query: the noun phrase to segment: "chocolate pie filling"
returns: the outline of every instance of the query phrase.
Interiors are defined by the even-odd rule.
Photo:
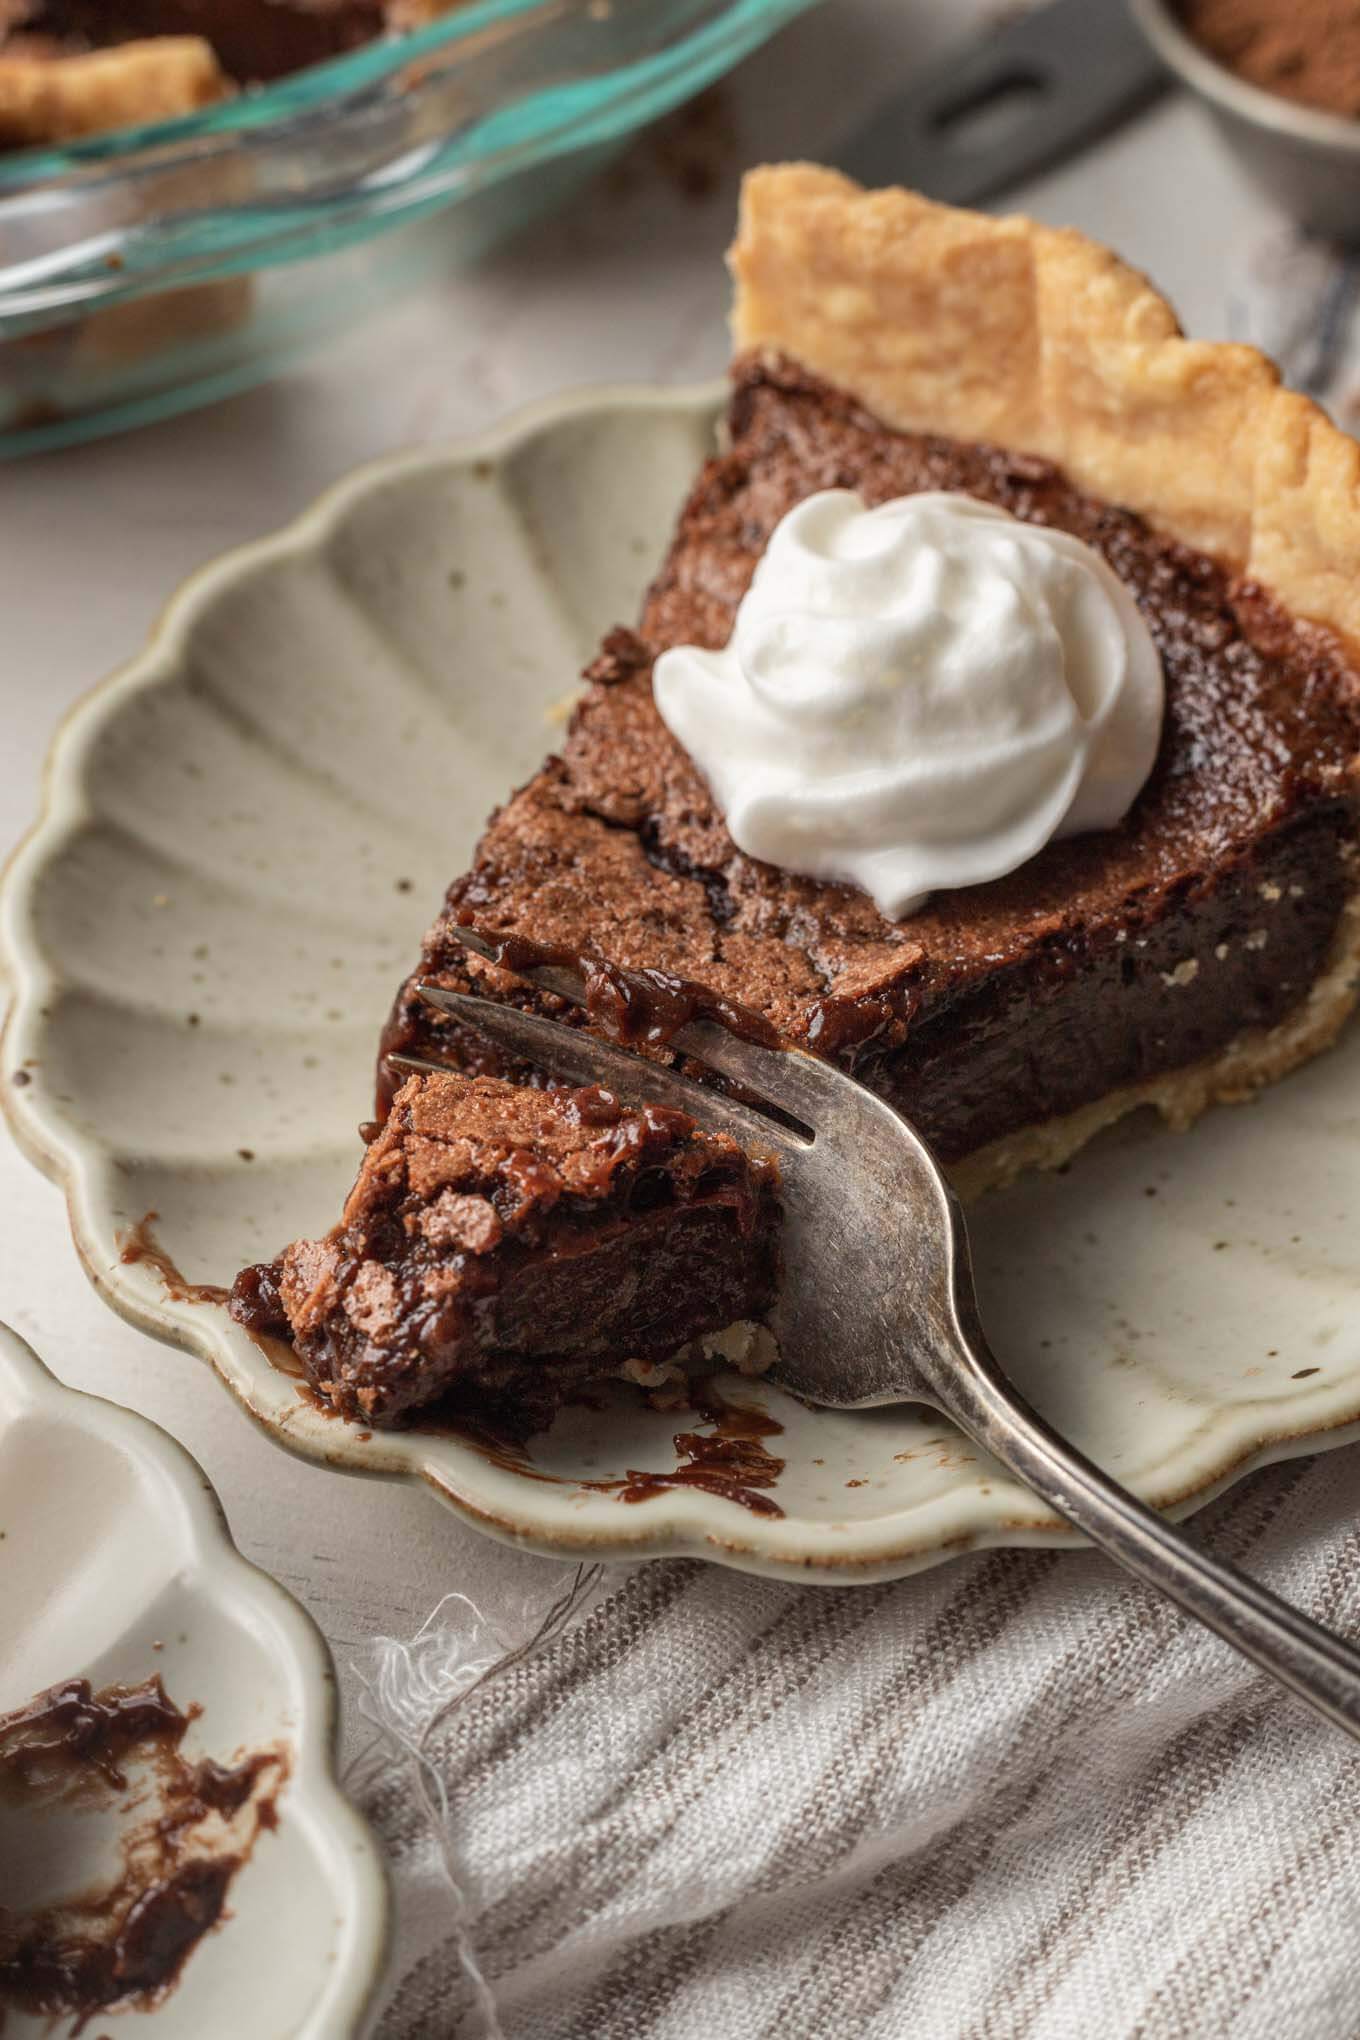
[[[660,971],[755,1015],[782,1038],[842,1059],[904,1107],[946,1160],[957,1161],[996,1139],[1218,1052],[1242,1029],[1276,1024],[1304,995],[1327,957],[1351,877],[1358,795],[1345,770],[1360,748],[1360,685],[1329,632],[1291,619],[1267,594],[1124,511],[1080,493],[1047,461],[1001,449],[888,430],[851,399],[789,363],[747,359],[736,368],[727,450],[703,468],[635,632],[615,631],[606,642],[563,750],[491,820],[470,874],[458,880],[385,1029],[382,1049],[455,1054],[473,1071],[500,1068],[485,1047],[423,1006],[412,989],[418,975],[554,1010],[513,972],[470,959],[456,941],[457,925],[607,961],[626,1001],[631,971]],[[856,488],[871,505],[920,490],[960,490],[1077,535],[1100,551],[1135,594],[1163,659],[1168,703],[1158,763],[1122,827],[1055,843],[1006,879],[933,897],[921,911],[893,925],[860,892],[788,875],[737,851],[699,773],[656,715],[649,682],[653,657],[675,643],[723,646],[754,568],[779,518],[813,490]],[[380,1111],[396,1085],[381,1066]]]
[[[368,1151],[340,1225],[324,1240],[293,1245],[274,1263],[243,1270],[231,1295],[231,1315],[254,1332],[291,1338],[316,1388],[345,1416],[387,1426],[444,1397],[451,1413],[482,1416],[524,1434],[543,1426],[566,1395],[627,1359],[664,1361],[684,1342],[764,1313],[773,1301],[778,1265],[777,1171],[664,1106],[627,1109],[600,1088],[544,1091],[452,1075],[410,1078]]]

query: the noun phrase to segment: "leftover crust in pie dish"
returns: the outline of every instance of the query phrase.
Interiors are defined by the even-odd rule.
[[[66,56],[35,38],[0,39],[0,149],[59,144],[117,129],[187,115],[226,96],[231,85],[210,45],[197,36],[170,36]]]
[[[241,87],[266,82],[351,50],[382,35],[413,30],[447,11],[457,0],[116,0],[0,0],[0,149],[48,145],[185,115]]]
[[[769,1035],[838,1059],[907,1112],[969,1193],[1066,1160],[1103,1125],[1143,1104],[1183,1127],[1210,1103],[1242,1099],[1329,1045],[1355,1004],[1360,968],[1360,449],[1249,348],[1187,341],[1151,285],[1081,235],[952,211],[901,191],[865,193],[835,173],[795,164],[748,177],[734,252],[736,357],[726,442],[699,475],[637,624],[607,636],[561,752],[492,817],[469,872],[455,881],[383,1035],[379,1110],[386,1113],[401,1078],[386,1058],[413,1052],[499,1082],[541,1082],[418,998],[421,978],[604,1027],[664,989],[677,1013],[689,994],[747,1016]],[[673,645],[721,648],[773,531],[790,509],[825,489],[855,490],[869,506],[932,490],[960,493],[1083,540],[1133,593],[1163,666],[1165,710],[1157,761],[1122,823],[1050,843],[1004,877],[935,894],[900,921],[885,920],[865,893],[765,865],[737,849],[702,775],[656,712],[652,664]],[[578,958],[618,994],[584,1019],[515,973],[531,945]],[[466,927],[502,950],[489,964],[459,941]],[[666,1057],[665,1025],[641,1029],[643,1052]],[[411,1348],[412,1368],[438,1372],[438,1356]]]

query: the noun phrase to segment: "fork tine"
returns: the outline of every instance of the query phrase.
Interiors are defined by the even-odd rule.
[[[574,1005],[585,1006],[585,983],[580,973],[562,965],[545,964],[525,966],[516,964],[513,973]],[[460,944],[485,961],[498,963],[498,944],[467,927],[459,926],[450,932]]]
[[[845,1079],[834,1067],[803,1051],[772,1049],[742,1038],[718,1022],[699,1019],[676,1030],[671,1045],[762,1096],[793,1117],[815,1126],[818,1114],[834,1108]],[[515,975],[577,1006],[585,1005],[585,987],[579,972],[558,964],[524,965],[513,965]],[[469,928],[459,927],[451,932],[462,945],[486,961],[497,962],[497,944]]]
[[[847,1076],[804,1050],[770,1048],[738,1036],[720,1022],[702,1018],[677,1030],[671,1045],[763,1097],[789,1115],[816,1129],[843,1098]]]
[[[683,1112],[707,1130],[726,1133],[743,1145],[787,1155],[804,1151],[809,1144],[775,1121],[717,1091],[576,1028],[515,1007],[423,983],[416,988],[426,1002],[477,1031],[513,1055],[529,1061],[573,1085],[602,1084],[627,1105],[663,1104]],[[391,1060],[400,1067],[436,1071],[448,1067],[416,1057],[394,1056]]]

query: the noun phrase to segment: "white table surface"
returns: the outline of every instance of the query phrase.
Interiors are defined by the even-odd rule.
[[[478,274],[424,288],[275,385],[146,431],[0,469],[0,853],[32,820],[50,734],[66,706],[138,647],[167,594],[201,562],[290,518],[335,477],[373,455],[482,428],[525,400],[562,387],[615,379],[683,382],[716,374],[725,360],[726,281],[720,258],[731,224],[737,159],[721,190],[703,203],[684,198],[655,173],[624,198],[598,193],[495,259]],[[216,1486],[242,1550],[288,1585],[315,1616],[338,1657],[350,1741],[356,1733],[354,1662],[373,1633],[408,1634],[453,1585],[494,1598],[531,1559],[497,1552],[425,1494],[326,1472],[287,1457],[255,1430],[203,1365],[128,1328],[98,1301],[76,1262],[58,1192],[0,1134],[0,1312],[68,1382],[134,1406],[163,1424],[197,1456]],[[1075,164],[1018,195],[1025,209],[1096,232],[1158,278],[1191,330],[1216,337],[1226,332],[1230,254],[1257,213],[1195,106],[1170,98]],[[742,161],[822,153],[881,97],[882,81],[991,11],[977,0],[831,0],[747,64],[730,87]]]

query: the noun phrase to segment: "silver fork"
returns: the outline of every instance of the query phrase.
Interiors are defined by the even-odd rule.
[[[847,1409],[910,1401],[934,1406],[1114,1560],[1198,1619],[1324,1717],[1360,1740],[1360,1652],[1207,1551],[1112,1480],[1041,1418],[1008,1380],[989,1348],[979,1321],[966,1227],[960,1205],[927,1146],[902,1115],[851,1077],[807,1053],[769,1049],[739,1038],[716,1022],[698,1020],[676,1032],[672,1045],[776,1108],[781,1120],[573,1026],[427,983],[418,989],[431,1005],[472,1027],[507,1052],[573,1084],[603,1084],[625,1104],[663,1103],[779,1162],[783,1188],[785,1278],[771,1321],[781,1357],[770,1378],[811,1403]],[[583,1004],[583,983],[574,972],[552,965],[520,969],[516,973],[572,1004]],[[397,1057],[405,1069],[439,1071],[441,1064],[418,1057]],[[459,931],[468,948],[491,958],[495,952],[474,934]]]

